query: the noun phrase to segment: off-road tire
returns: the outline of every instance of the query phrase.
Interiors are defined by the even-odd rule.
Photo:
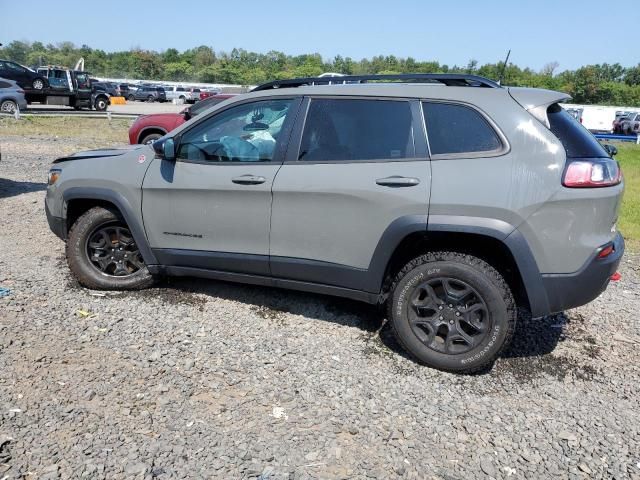
[[[150,274],[146,266],[132,274],[127,276],[119,277],[102,273],[90,262],[87,250],[87,244],[89,237],[101,226],[109,224],[119,224],[126,228],[126,224],[120,215],[113,211],[100,207],[95,207],[82,214],[71,227],[66,244],[66,255],[69,268],[80,284],[87,288],[99,290],[135,290],[147,288],[155,282],[154,276]]]
[[[395,277],[390,289],[390,294],[387,302],[388,318],[395,336],[402,347],[420,362],[430,367],[444,371],[462,373],[473,373],[487,369],[510,343],[516,324],[517,310],[514,298],[508,285],[498,271],[484,261],[471,255],[455,252],[439,251],[425,254],[410,261]],[[486,319],[486,331],[469,351],[458,354],[440,352],[426,345],[413,330],[409,320],[409,304],[418,287],[426,282],[437,282],[439,278],[448,278],[465,283],[471,287],[484,304],[488,315]],[[455,308],[448,314],[453,315]],[[445,311],[449,305],[444,305]]]

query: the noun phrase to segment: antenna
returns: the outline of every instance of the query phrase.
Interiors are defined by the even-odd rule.
[[[509,58],[511,51],[509,48],[507,55],[503,64],[499,79],[497,83],[500,85],[501,85],[504,78],[504,76],[506,68]]]

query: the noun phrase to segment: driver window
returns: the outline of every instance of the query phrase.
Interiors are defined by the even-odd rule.
[[[279,135],[292,103],[291,99],[256,102],[242,105],[228,109],[206,120],[187,132],[182,136],[177,154],[177,158],[181,160],[216,163],[221,162],[272,162],[275,153]]]

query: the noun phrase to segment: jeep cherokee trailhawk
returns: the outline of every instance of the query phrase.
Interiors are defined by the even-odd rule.
[[[400,343],[421,362],[443,370],[468,372],[484,368],[505,348],[515,329],[517,307],[529,309],[534,318],[585,304],[601,294],[623,255],[624,244],[615,227],[623,189],[620,167],[590,133],[557,105],[569,96],[554,91],[503,87],[485,78],[465,75],[420,74],[283,80],[259,86],[253,92],[220,103],[150,145],[80,153],[56,160],[50,171],[45,210],[52,230],[65,241],[69,267],[82,286],[97,289],[135,289],[150,286],[158,275],[194,276],[318,292],[387,306],[389,321]]]

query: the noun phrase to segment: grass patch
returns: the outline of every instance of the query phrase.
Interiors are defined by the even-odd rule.
[[[628,248],[635,251],[640,251],[640,145],[620,143],[617,143],[618,153],[616,157],[622,168],[625,181],[625,191],[618,224],[620,230],[624,236]]]
[[[128,130],[133,121],[132,119],[122,119],[114,118],[110,121],[106,118],[85,118],[69,116],[65,117],[52,117],[24,116],[17,120],[11,117],[0,117],[0,135],[12,135],[24,137],[56,138],[73,138],[82,141],[87,141],[105,144],[116,143],[128,143]]]

